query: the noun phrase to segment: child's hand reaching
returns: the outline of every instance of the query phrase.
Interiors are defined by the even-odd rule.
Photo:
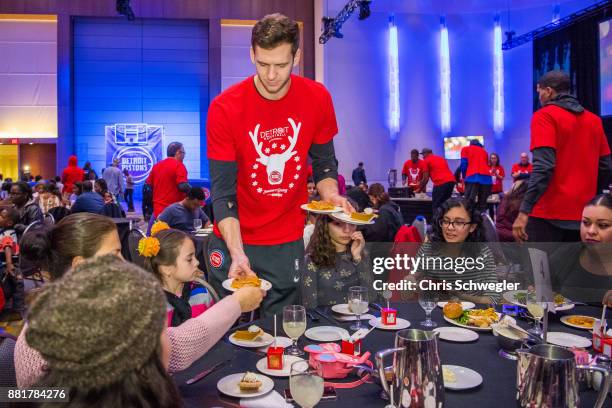
[[[352,242],[351,247],[351,251],[352,257],[355,262],[359,262],[362,257],[362,252],[365,246],[365,240],[361,231],[355,231],[351,236]]]

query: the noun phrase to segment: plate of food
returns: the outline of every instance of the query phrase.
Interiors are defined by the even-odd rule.
[[[445,388],[452,390],[464,390],[474,388],[482,384],[483,378],[479,373],[471,369],[465,367],[453,365],[442,365],[443,373],[443,379]]]
[[[560,318],[560,321],[566,325],[574,328],[588,330],[592,330],[595,323],[599,320],[593,317],[582,315],[568,315]]]
[[[243,277],[226,279],[226,280],[222,282],[222,286],[227,290],[233,292],[241,288],[246,287],[258,287],[265,291],[267,291],[272,288],[272,284],[268,281],[251,275]]]
[[[274,387],[274,381],[268,377],[250,372],[238,373],[227,376],[218,381],[217,385],[217,389],[222,393],[229,396],[239,398],[250,398],[264,395],[271,391]]]
[[[359,225],[370,225],[375,223],[375,219],[377,216],[373,214],[354,212],[349,215],[343,212],[338,212],[331,214],[331,217],[337,220],[348,224]]]
[[[336,313],[341,315],[354,316],[355,314],[350,308],[349,304],[336,304],[331,307],[332,311]],[[365,312],[361,313],[362,315],[367,313],[369,309],[369,307]]]
[[[342,207],[336,206],[332,203],[327,201],[318,201],[314,200],[306,204],[302,204],[300,208],[306,211],[314,213],[323,214],[329,214],[339,212],[343,212]]]
[[[524,307],[526,307],[527,301],[527,297],[530,292],[526,290],[515,290],[506,292],[502,294],[503,299],[512,304]],[[554,296],[555,310],[560,311],[569,310],[575,307],[575,304],[570,300],[566,298],[561,294],[555,293]]]
[[[237,330],[228,337],[229,341],[233,344],[241,347],[252,348],[259,348],[264,347],[270,345],[274,341],[274,337],[270,334],[264,332],[262,329],[255,325],[251,325],[247,330]]]
[[[501,314],[497,312],[492,308],[484,309],[479,309],[463,310],[460,315],[457,309],[453,307],[452,313],[444,312],[444,319],[448,322],[454,325],[468,329],[479,331],[491,331],[492,329],[491,325],[496,323],[499,321]],[[506,318],[511,320],[516,323],[515,319],[508,316]]]

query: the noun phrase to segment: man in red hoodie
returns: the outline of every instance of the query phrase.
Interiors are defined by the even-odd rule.
[[[84,172],[82,168],[78,167],[77,162],[77,156],[75,155],[69,156],[68,165],[63,171],[62,176],[62,182],[64,186],[62,193],[70,195],[73,191],[74,183],[78,181],[78,182],[82,182],[84,179]]]
[[[461,153],[461,171],[465,184],[465,194],[467,198],[474,202],[478,202],[477,207],[481,213],[487,211],[487,200],[492,188],[492,177],[491,179],[488,163],[488,154],[478,140],[475,139],[470,141],[470,145],[462,148]]]
[[[560,71],[552,71],[543,75],[536,84],[542,108],[534,113],[531,123],[531,149],[533,156],[533,171],[530,177],[527,192],[520,207],[519,213],[513,225],[513,234],[518,241],[543,242],[568,242],[580,240],[579,230],[584,206],[598,192],[598,180],[600,186],[608,184],[610,175],[610,151],[600,118],[584,108],[575,97],[569,94],[571,85],[569,75]]]

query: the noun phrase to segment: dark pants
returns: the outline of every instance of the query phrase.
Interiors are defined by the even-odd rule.
[[[434,186],[432,192],[432,208],[434,216],[438,207],[440,207],[446,200],[452,196],[453,189],[455,185],[455,182],[449,182],[438,186]]]
[[[466,198],[474,202],[478,201],[477,202],[477,208],[481,213],[487,211],[487,199],[491,193],[492,185],[490,184],[470,183],[466,183],[465,194]]]
[[[554,225],[547,220],[535,217],[529,217],[528,223],[526,229],[529,242],[576,242],[580,241],[580,230],[575,230],[560,228]]]
[[[296,259],[300,268],[303,263],[304,255],[304,248],[303,239],[291,242],[272,246],[244,245],[244,249],[253,270],[259,277],[272,282],[272,288],[267,293],[261,305],[261,317],[281,313],[284,306],[298,303],[299,292],[298,288],[301,272],[295,270]],[[209,282],[221,297],[230,293],[222,287],[222,282],[227,278],[231,261],[230,255],[225,242],[213,234],[208,245],[206,264],[209,270]]]
[[[133,213],[134,209],[133,196],[134,190],[132,189],[126,189],[125,192],[125,200],[128,206],[128,211]]]

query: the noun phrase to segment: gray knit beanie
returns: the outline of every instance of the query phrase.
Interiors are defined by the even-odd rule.
[[[161,334],[164,329],[165,307],[165,298],[159,283],[153,275],[110,254],[84,263],[65,274],[60,280],[49,284],[36,299],[30,311],[26,339],[28,344],[41,353],[60,384],[65,387],[96,388],[107,386],[124,378],[126,374],[143,366],[158,349]]]

